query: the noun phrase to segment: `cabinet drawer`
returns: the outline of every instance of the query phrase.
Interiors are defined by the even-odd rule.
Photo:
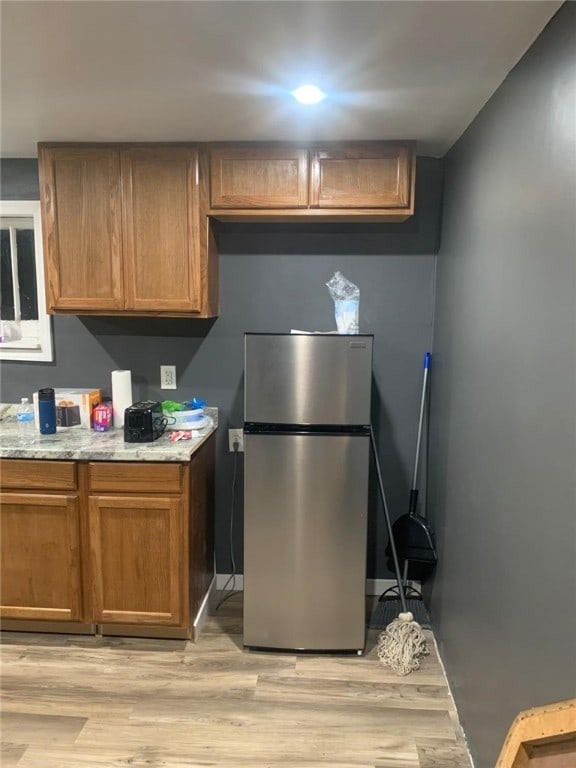
[[[99,463],[90,463],[90,492],[120,492],[177,493],[181,492],[183,467],[179,464],[147,463],[149,462],[137,463],[97,462]]]
[[[76,477],[76,466],[74,462],[53,461],[45,460],[28,460],[8,459],[0,461],[0,481],[2,488],[11,489],[34,490],[74,490],[77,484]]]

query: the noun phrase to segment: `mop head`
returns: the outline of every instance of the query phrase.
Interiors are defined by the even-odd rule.
[[[420,625],[414,621],[412,613],[408,612],[399,614],[398,618],[391,622],[385,630],[378,637],[378,656],[384,665],[390,666],[398,675],[407,675],[420,667],[419,657],[430,654]]]

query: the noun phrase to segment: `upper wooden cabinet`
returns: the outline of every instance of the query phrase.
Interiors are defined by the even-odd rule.
[[[399,222],[414,214],[415,155],[413,142],[366,141],[317,144],[306,147],[290,147],[283,144],[251,145],[214,144],[210,148],[211,216],[220,220],[285,221],[376,221]]]
[[[180,315],[208,317],[217,315],[217,257],[207,218],[208,196],[208,163],[196,145],[73,145],[39,144],[39,168],[49,311],[88,314]]]
[[[118,148],[100,147],[39,147],[39,166],[41,185],[42,221],[46,266],[47,310],[118,310],[123,308],[122,229],[120,158]]]
[[[125,305],[128,310],[190,312],[201,313],[202,303],[200,282],[199,203],[196,187],[198,150],[185,148],[146,148],[138,147],[121,150],[121,166],[123,210],[123,236],[125,295]]]
[[[212,148],[210,156],[211,208],[267,208],[278,209],[304,208],[308,206],[308,150],[300,148],[288,147],[280,145],[256,145],[250,146],[219,146]]]
[[[412,155],[410,146],[399,144],[368,143],[330,148],[316,148],[312,154],[311,206],[319,208],[408,209],[411,203]]]
[[[48,312],[93,315],[153,315],[213,317],[218,315],[218,258],[211,219],[235,221],[402,222],[414,214],[415,146],[413,142],[366,141],[289,145],[285,143],[143,144],[39,144],[39,168]]]

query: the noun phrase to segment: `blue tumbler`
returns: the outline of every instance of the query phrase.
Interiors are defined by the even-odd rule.
[[[56,419],[55,394],[53,388],[43,388],[38,391],[39,425],[41,434],[47,435],[56,433]]]

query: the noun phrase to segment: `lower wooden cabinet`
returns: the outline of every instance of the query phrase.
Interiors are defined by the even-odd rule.
[[[5,618],[60,621],[81,621],[83,613],[82,588],[80,564],[81,541],[78,497],[53,494],[9,493],[0,493],[1,589],[2,604],[1,615]]]
[[[182,501],[177,498],[97,496],[89,499],[90,538],[94,620],[98,623],[146,624],[181,626],[184,616],[184,532],[185,524]]]
[[[115,634],[145,633],[153,628],[155,634],[180,632],[188,636],[214,576],[214,434],[184,463],[66,462],[66,472],[58,472],[58,462],[29,461],[30,471],[26,472],[26,460],[2,460],[0,469],[3,487],[0,496],[1,549],[0,572],[0,618],[10,621],[10,628],[17,629],[13,620],[73,623],[110,627]],[[57,477],[51,487],[73,487],[68,491],[39,488],[38,477]]]

